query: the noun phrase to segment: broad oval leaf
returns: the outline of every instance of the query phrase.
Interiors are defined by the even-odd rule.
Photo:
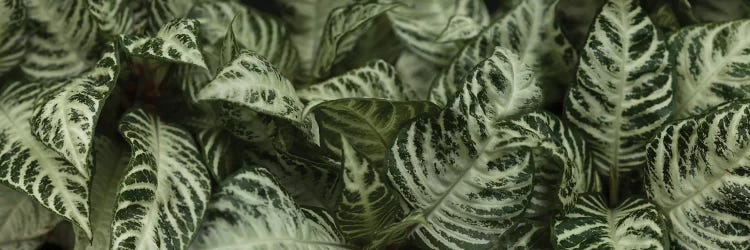
[[[26,32],[26,18],[27,12],[23,0],[12,0],[0,2],[0,45],[0,76],[14,68],[23,61],[27,45],[28,34]]]
[[[200,154],[189,132],[179,127],[165,122],[155,115],[149,114],[142,109],[135,109],[125,114],[120,123],[119,130],[130,146],[131,154],[127,169],[118,188],[112,228],[112,248],[143,249],[185,249],[191,241],[204,214],[210,194],[210,178],[206,167],[199,158]]]
[[[0,186],[0,249],[13,249],[9,247],[5,248],[4,245],[17,244],[23,244],[19,242],[42,237],[54,228],[61,220],[61,218],[47,209],[41,206],[25,194],[11,189],[4,186]]]
[[[94,132],[101,110],[114,87],[120,70],[120,64],[117,51],[117,46],[108,43],[108,48],[99,60],[94,68],[83,75],[66,81],[62,81],[51,87],[53,90],[45,91],[44,95],[40,97],[31,120],[32,133],[44,144],[59,154],[74,166],[81,172],[89,172],[88,162],[94,138]]]
[[[700,117],[679,121],[666,127],[652,140],[647,149],[648,163],[646,170],[646,193],[661,209],[667,216],[672,224],[671,235],[672,241],[681,247],[688,249],[740,249],[746,247],[750,234],[750,217],[746,211],[750,211],[750,167],[747,160],[750,156],[750,102],[734,102]]]
[[[553,241],[557,248],[562,249],[669,249],[669,239],[666,218],[660,212],[656,205],[642,198],[630,198],[624,201],[615,208],[609,209],[600,194],[588,194],[578,198],[575,208],[563,216],[556,219],[552,229]]]
[[[407,5],[394,9],[386,14],[392,22],[395,32],[398,36],[410,50],[428,61],[441,65],[448,64],[453,56],[460,50],[460,43],[454,42],[445,43],[436,41],[447,25],[450,19],[455,16],[461,16],[468,17],[475,20],[479,24],[483,26],[489,24],[489,15],[485,5],[482,1],[476,0],[455,1],[451,0],[436,0],[432,1],[410,0],[405,1],[400,1]],[[379,0],[380,3],[391,3],[397,1],[389,0]]]
[[[149,58],[171,62],[188,64],[207,69],[203,56],[199,47],[197,38],[198,32],[198,21],[191,19],[175,19],[165,24],[154,36],[136,35],[120,35],[119,39],[124,48],[125,52],[133,56]]]
[[[701,25],[681,29],[669,38],[671,63],[675,69],[675,82],[676,94],[675,117],[682,118],[702,113],[724,102],[750,97],[747,84],[750,79],[750,71],[746,68],[750,61],[750,43],[746,38],[750,36],[750,19],[729,22]]]
[[[87,237],[91,238],[89,196],[89,186],[91,173],[88,168],[82,172],[39,141],[32,135],[30,123],[34,105],[44,87],[42,84],[13,82],[6,85],[0,94],[0,140],[0,174],[0,182],[21,191],[32,197],[43,206],[70,221],[84,232]]]
[[[582,51],[577,74],[577,83],[570,89],[564,109],[567,119],[582,131],[587,141],[591,145],[593,161],[597,169],[606,174],[628,171],[644,167],[646,161],[644,147],[649,139],[668,121],[672,110],[673,89],[666,45],[662,36],[650,20],[646,12],[638,6],[638,0],[611,0],[603,8],[595,20],[590,34]]]
[[[525,0],[520,3],[510,12],[487,27],[474,39],[464,46],[448,66],[433,81],[429,96],[430,100],[441,106],[445,105],[454,94],[459,90],[464,79],[476,64],[491,56],[497,46],[505,48],[518,55],[521,62],[531,67],[539,80],[545,85],[545,89],[558,86],[572,80],[571,72],[575,64],[575,51],[565,37],[556,21],[555,11],[557,6],[558,0]]]
[[[275,249],[279,248],[290,249],[300,248],[311,249],[354,249],[344,242],[343,238],[330,217],[325,212],[318,213],[299,207],[274,179],[271,173],[262,168],[244,168],[229,179],[222,183],[222,188],[213,196],[200,231],[196,238],[192,248],[197,249],[216,249],[220,248],[229,249]]]

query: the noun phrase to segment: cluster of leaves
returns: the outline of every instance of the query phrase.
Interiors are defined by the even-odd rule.
[[[72,225],[76,249],[371,249],[420,247],[430,249],[747,249],[750,243],[750,100],[750,38],[750,10],[744,1],[688,1],[588,0],[585,6],[565,0],[518,0],[489,5],[479,0],[304,0],[278,0],[272,3],[196,0],[0,0],[0,249],[35,249],[47,241],[56,225]]]

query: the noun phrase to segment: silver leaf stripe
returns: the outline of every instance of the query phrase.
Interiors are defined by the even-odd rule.
[[[31,133],[30,120],[33,113],[33,106],[44,86],[36,83],[27,83],[13,82],[5,85],[0,95],[0,142],[0,176],[0,183],[7,185],[28,195],[41,205],[70,221],[84,232],[87,237],[91,238],[89,198],[90,171],[82,172],[36,139]]]
[[[165,122],[141,109],[135,109],[125,114],[120,122],[119,131],[130,145],[131,154],[127,169],[118,188],[112,228],[112,247],[118,249],[185,249],[191,241],[205,212],[210,194],[210,178],[205,164],[200,161],[198,149],[188,131]]]
[[[27,12],[23,0],[3,0],[0,4],[0,76],[14,68],[24,60],[24,55],[26,50],[28,35],[26,32],[27,23],[26,25]]]
[[[90,166],[87,166],[94,138],[94,131],[100,113],[116,82],[120,68],[120,64],[117,52],[117,48],[114,44],[110,43],[101,58],[96,64],[94,68],[82,75],[56,84],[40,98],[35,108],[31,122],[32,133],[45,145],[59,154],[74,166],[82,173],[90,173]]]
[[[571,72],[575,64],[575,51],[563,34],[555,18],[555,12],[558,0],[524,0],[506,15],[493,23],[461,49],[452,61],[434,80],[429,96],[430,100],[441,106],[445,105],[449,100],[461,87],[462,81],[475,65],[493,54],[496,46],[505,48],[518,55],[520,61],[529,66],[544,85],[552,86],[559,85],[572,80]]]
[[[175,19],[181,18],[186,16],[190,10],[195,4],[196,0],[147,0],[144,7],[148,9],[148,21],[149,29],[154,32],[158,30],[171,21]]]
[[[188,64],[207,69],[207,67],[198,44],[197,33],[198,35],[198,21],[191,19],[174,19],[163,26],[153,37],[140,35],[120,35],[119,39],[127,53],[134,56],[149,58],[171,62]]]
[[[61,220],[61,218],[45,208],[36,203],[31,197],[4,186],[0,186],[0,249],[5,249],[3,245],[42,237],[54,228]],[[6,249],[13,249],[9,247]]]
[[[139,7],[129,1],[123,0],[89,0],[88,3],[90,12],[100,31],[109,35],[129,34],[141,29],[143,27],[145,27],[147,18],[145,15],[145,11],[136,10],[132,7]]]
[[[443,42],[443,43],[460,41],[467,40],[471,39],[477,36],[483,29],[483,27],[473,19],[471,17],[463,16],[452,16],[445,28],[440,34],[437,39],[438,42]]]
[[[191,249],[237,249],[353,249],[353,247],[345,244],[343,238],[333,222],[332,218],[323,212],[315,212],[311,210],[300,208],[289,195],[281,187],[270,172],[262,168],[244,168],[229,179],[222,183],[222,188],[213,196],[200,230]]]
[[[319,78],[327,77],[333,65],[338,62],[352,50],[358,40],[365,32],[371,28],[373,20],[382,14],[400,5],[395,3],[386,4],[370,3],[364,3],[362,4],[354,4],[337,8],[330,13],[322,34],[321,41],[317,52],[317,56],[313,65],[313,75]]]
[[[610,249],[669,249],[668,227],[664,216],[653,203],[641,198],[630,198],[624,201],[615,208],[608,208],[601,194],[587,194],[579,198],[574,208],[564,216],[556,219],[552,227],[553,243],[560,249]]]
[[[209,173],[215,182],[219,183],[231,174],[233,168],[235,168],[233,158],[233,146],[231,134],[220,128],[200,129],[196,134],[196,140],[200,148],[201,154],[208,168]]]
[[[397,197],[385,182],[382,173],[385,166],[372,164],[360,153],[349,144],[347,140],[341,137],[343,161],[343,176],[344,186],[336,215],[341,230],[348,239],[367,243],[380,238],[380,231],[400,219],[403,215]]]
[[[410,0],[406,1],[400,1],[408,6],[399,7],[388,12],[387,14],[393,25],[395,33],[410,50],[426,60],[439,65],[445,65],[450,63],[451,58],[461,49],[460,44],[455,42],[445,43],[436,41],[447,25],[450,19],[455,16],[465,16],[473,19],[482,26],[488,25],[490,18],[484,2],[477,0],[456,1],[450,0],[439,0],[431,1]],[[391,3],[397,1],[389,0],[379,0],[380,3]]]
[[[734,102],[700,117],[679,121],[664,128],[648,146],[648,166],[646,170],[646,193],[663,211],[671,223],[671,239],[677,246],[687,249],[741,249],[746,247],[750,236],[750,218],[747,213],[750,209],[750,168],[747,161],[750,157],[750,104],[746,102]]]
[[[495,249],[512,249],[516,250],[539,249],[552,249],[550,242],[550,234],[549,230],[550,225],[546,221],[522,220],[518,220],[515,225],[502,236],[498,240],[496,244],[497,248]]]
[[[597,169],[608,175],[611,167],[620,172],[643,168],[645,164],[645,144],[669,119],[672,109],[673,90],[666,45],[662,36],[650,20],[647,13],[638,6],[638,1],[630,0],[611,0],[603,8],[595,20],[581,55],[577,76],[577,84],[569,91],[564,110],[568,120],[582,131],[586,139],[591,145],[593,161]]]
[[[750,33],[750,19],[729,22],[701,25],[684,28],[675,33],[669,38],[671,63],[675,69],[675,82],[676,94],[675,117],[682,118],[702,113],[724,102],[750,97],[747,84],[750,79],[750,73],[746,67],[750,62]]]

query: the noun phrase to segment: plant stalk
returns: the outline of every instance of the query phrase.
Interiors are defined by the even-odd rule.
[[[609,178],[610,176],[609,185],[610,185],[609,190],[609,204],[611,208],[615,208],[618,204],[619,198],[618,200],[619,188],[619,171],[614,167],[610,167],[610,173]]]

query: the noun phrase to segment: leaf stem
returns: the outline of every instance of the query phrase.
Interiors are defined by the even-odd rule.
[[[619,193],[619,172],[617,168],[615,167],[610,167],[609,194],[609,204],[611,208],[615,208],[618,204],[619,199],[618,195]]]

